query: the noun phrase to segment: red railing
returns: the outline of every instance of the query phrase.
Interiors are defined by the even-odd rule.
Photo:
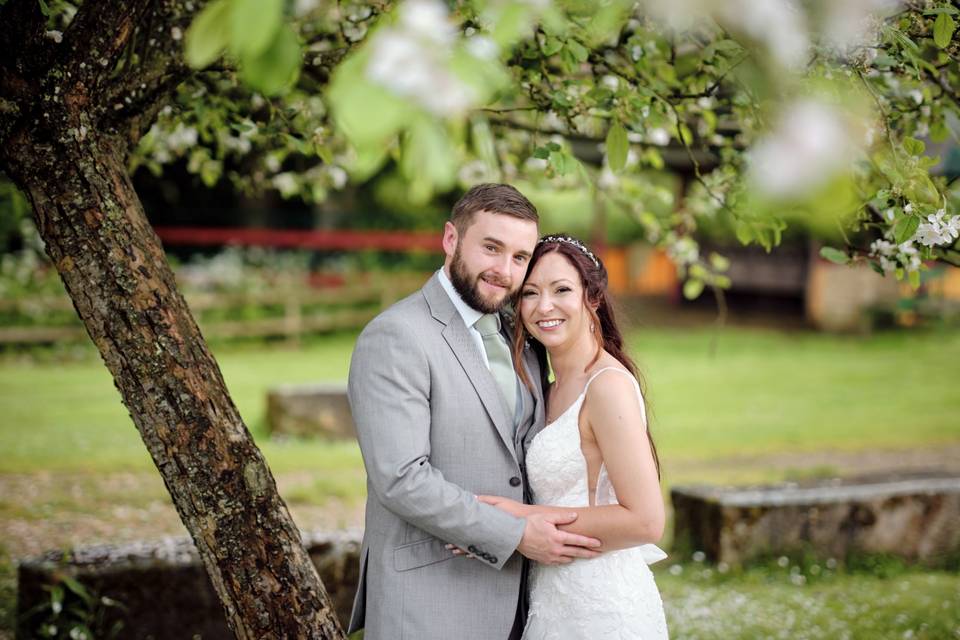
[[[442,253],[441,236],[439,232],[380,231],[372,230],[286,230],[255,228],[205,228],[183,227],[158,227],[154,229],[165,244],[183,246],[206,246],[227,245],[258,246],[323,250],[378,250],[402,252],[423,251],[434,253]]]

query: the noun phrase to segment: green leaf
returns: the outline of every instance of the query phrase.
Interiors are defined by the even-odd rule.
[[[448,190],[455,182],[457,162],[453,147],[444,128],[436,120],[428,118],[418,118],[411,126],[405,139],[405,147],[401,162],[401,168],[404,175],[410,183],[412,193],[416,199],[422,198],[429,199],[434,192]]]
[[[915,216],[905,216],[898,221],[894,227],[894,239],[897,244],[901,244],[911,239],[915,234],[920,224],[920,219]]]
[[[726,271],[730,265],[729,259],[722,255],[717,253],[711,253],[709,256],[709,260],[712,268],[717,271]]]
[[[251,56],[257,56],[265,52],[273,41],[283,21],[283,0],[233,0],[233,5],[230,18],[231,32],[230,50],[238,57]]]
[[[626,164],[628,154],[629,146],[626,130],[617,120],[609,129],[606,139],[606,149],[608,162],[611,169],[618,172],[622,170]]]
[[[74,578],[67,575],[62,575],[61,578],[63,582],[68,588],[72,592],[78,596],[88,604],[92,606],[95,600],[86,587]]]
[[[268,96],[279,94],[293,86],[299,76],[302,60],[301,48],[297,35],[289,25],[284,24],[276,31],[274,39],[265,51],[259,55],[249,55],[242,58],[241,75],[250,87]]]
[[[359,154],[371,148],[370,157],[383,158],[383,149],[388,145],[389,141],[411,118],[413,107],[406,101],[378,85],[365,81],[365,68],[369,57],[362,55],[352,55],[339,65],[331,80],[327,96],[330,102],[337,125],[357,148]]]
[[[953,34],[956,29],[956,23],[949,13],[940,13],[934,23],[934,41],[939,48],[944,49],[948,47],[951,41]]]
[[[577,62],[582,63],[588,59],[589,54],[589,50],[578,42],[576,40],[570,39],[565,43],[565,49],[570,52],[570,53]]]
[[[562,151],[552,152],[548,160],[549,164],[558,175],[562,176],[566,175],[573,166],[573,158],[565,152]]]
[[[906,137],[903,142],[903,147],[910,155],[919,156],[923,154],[925,150],[925,143],[912,137]]]
[[[551,151],[545,147],[538,147],[534,149],[532,154],[534,158],[546,160],[549,159]]]
[[[685,298],[692,300],[698,297],[702,292],[704,288],[704,281],[697,279],[688,279],[683,286],[683,294]]]
[[[542,52],[545,56],[551,56],[560,51],[563,45],[562,40],[553,36],[546,36],[543,43],[540,48]]]
[[[833,263],[840,265],[847,265],[850,261],[849,256],[844,252],[832,247],[825,246],[820,249],[820,256]]]
[[[186,61],[192,67],[197,69],[207,66],[218,58],[230,42],[230,19],[232,4],[227,0],[215,0],[204,8],[194,20],[186,32],[184,53]]]
[[[603,3],[587,3],[589,7],[588,11],[590,16],[586,26],[585,33],[587,43],[592,47],[596,47],[607,42],[615,41],[629,15],[633,5],[633,1],[614,0]]]
[[[491,37],[502,50],[509,50],[524,34],[529,26],[531,18],[529,8],[525,3],[517,2],[512,2],[505,5],[500,12],[490,33]]]
[[[909,271],[908,279],[909,283],[914,290],[918,289],[921,283],[921,279],[919,270]],[[940,15],[945,15],[944,13]]]

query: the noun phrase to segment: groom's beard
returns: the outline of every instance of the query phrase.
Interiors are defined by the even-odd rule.
[[[458,246],[455,250],[450,269],[450,279],[454,287],[463,300],[472,308],[486,314],[497,313],[507,302],[512,292],[509,288],[510,282],[489,275],[484,279],[497,285],[507,287],[508,291],[499,299],[490,299],[483,296],[480,292],[477,285],[483,274],[474,275],[469,272],[463,260]]]

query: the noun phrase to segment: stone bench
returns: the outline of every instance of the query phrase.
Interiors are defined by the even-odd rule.
[[[221,605],[202,566],[192,541],[186,537],[150,542],[82,547],[65,552],[57,551],[20,561],[18,568],[17,639],[37,638],[36,630],[49,613],[35,610],[51,600],[44,586],[62,583],[64,575],[73,578],[98,597],[109,597],[123,607],[103,608],[105,619],[101,627],[107,630],[116,620],[124,624],[117,637],[159,640],[181,640],[200,637],[204,640],[234,640],[226,624]],[[333,602],[340,621],[346,629],[358,580],[361,530],[331,533],[317,532],[303,534],[303,541]]]
[[[701,550],[710,560],[736,566],[766,556],[811,553],[819,557],[843,560],[859,554],[890,554],[911,562],[935,565],[960,553],[960,475],[916,475],[871,477],[747,488],[725,487],[675,487],[671,492],[674,514],[674,549],[681,555]]]
[[[267,392],[267,426],[272,436],[317,437],[336,439],[355,440],[356,434],[347,396],[347,387],[345,383],[317,383],[305,385],[287,385],[274,388]]]

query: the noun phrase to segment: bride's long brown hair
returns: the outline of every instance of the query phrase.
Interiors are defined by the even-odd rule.
[[[548,253],[559,253],[575,268],[579,275],[584,292],[584,304],[590,316],[598,351],[585,368],[585,372],[595,364],[605,350],[620,362],[638,381],[645,396],[644,382],[636,364],[626,351],[622,334],[616,321],[614,310],[608,291],[608,275],[602,261],[593,254],[589,254],[577,246],[580,242],[571,236],[555,235],[537,244],[528,265],[527,278],[531,274],[539,260]],[[542,344],[528,333],[520,316],[520,305],[521,287],[514,296],[513,305],[517,315],[514,327],[512,351],[515,369],[526,386],[533,391],[533,384],[527,375],[522,360],[523,349],[528,342],[536,350],[542,366],[546,367],[546,351]],[[656,447],[650,431],[649,417],[644,406],[647,435],[659,477],[660,465]],[[552,239],[561,238],[569,241]]]

